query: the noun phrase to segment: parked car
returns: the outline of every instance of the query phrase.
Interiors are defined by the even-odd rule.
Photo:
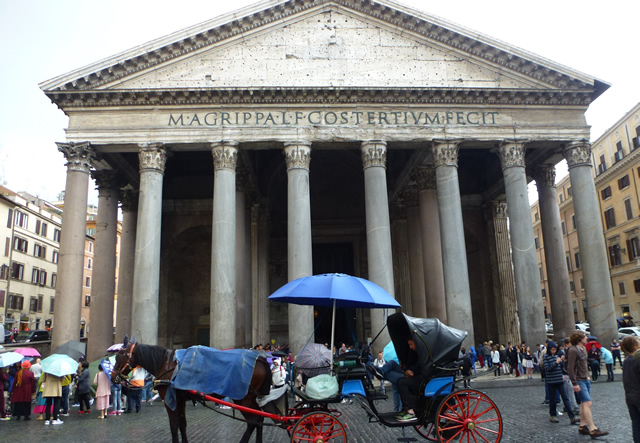
[[[33,331],[24,331],[19,333],[15,341],[18,343],[25,343],[41,341],[46,341],[50,339],[48,331],[44,330],[35,330]]]
[[[621,338],[627,335],[632,335],[640,337],[640,327],[639,327],[633,326],[635,327],[627,327],[619,328],[619,334]]]

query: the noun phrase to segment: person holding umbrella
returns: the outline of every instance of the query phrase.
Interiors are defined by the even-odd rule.
[[[18,421],[22,415],[26,420],[31,420],[31,401],[35,398],[36,388],[36,384],[34,374],[28,369],[31,367],[31,363],[27,360],[22,362],[20,370],[17,373],[13,381],[11,400],[13,406],[12,411],[12,416],[16,417]]]
[[[4,386],[5,382],[8,382],[8,377],[6,368],[2,367],[4,368],[0,368],[0,420],[5,421],[11,419],[6,416],[5,402],[4,391]]]
[[[53,424],[54,425],[64,424],[58,417],[62,392],[62,378],[48,373],[44,372],[42,376],[43,380],[42,381],[43,388],[42,397],[46,399],[45,406],[45,417],[46,415],[45,425]],[[51,407],[53,404],[53,420],[51,420]]]

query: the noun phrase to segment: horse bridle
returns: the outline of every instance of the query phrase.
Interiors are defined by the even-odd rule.
[[[136,343],[133,343],[128,353],[127,353],[125,348],[125,354],[127,358],[126,362],[117,374],[117,378],[118,377],[125,380],[129,377],[126,374],[130,373],[133,368],[130,363],[134,349],[135,349]]]

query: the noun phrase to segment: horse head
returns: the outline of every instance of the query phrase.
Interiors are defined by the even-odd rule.
[[[128,378],[128,375],[135,366],[132,362],[133,358],[133,354],[135,349],[135,343],[128,343],[127,346],[120,350],[116,355],[116,361],[111,376],[112,382],[117,384]]]

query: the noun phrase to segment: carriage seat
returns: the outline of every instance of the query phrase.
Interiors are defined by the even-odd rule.
[[[447,395],[451,393],[453,389],[454,385],[454,376],[446,376],[442,377],[435,377],[430,380],[425,387],[424,396],[429,398],[434,396]]]

